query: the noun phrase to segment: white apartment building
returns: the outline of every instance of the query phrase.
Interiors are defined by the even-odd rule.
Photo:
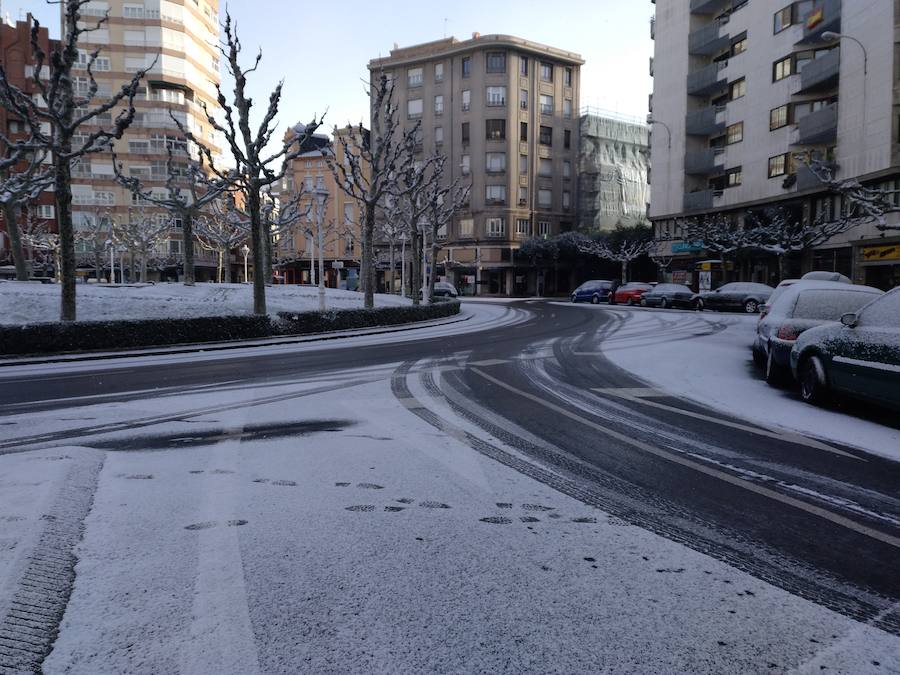
[[[900,96],[896,26],[900,20],[900,1],[882,0],[659,0],[650,30],[655,41],[654,88],[650,104],[652,125],[650,218],[678,281],[696,281],[697,262],[708,256],[696,242],[681,241],[678,219],[707,214],[727,214],[740,223],[746,211],[780,204],[806,219],[841,209],[838,198],[827,194],[797,155],[833,161],[838,179],[849,178],[894,189],[900,186],[900,149],[898,133]],[[792,274],[815,268],[844,272],[856,280],[885,288],[900,285],[900,233],[881,233],[872,225],[862,225],[792,262]],[[775,263],[764,256],[749,257],[741,263],[743,278],[772,282]]]

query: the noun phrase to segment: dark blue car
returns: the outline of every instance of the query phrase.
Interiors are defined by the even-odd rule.
[[[596,304],[602,301],[607,303],[612,286],[612,282],[605,280],[592,280],[583,283],[572,292],[571,299],[572,303],[583,302],[589,302]]]

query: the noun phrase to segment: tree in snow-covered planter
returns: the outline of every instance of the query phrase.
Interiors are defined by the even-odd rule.
[[[113,239],[132,255],[132,260],[138,258],[140,266],[140,282],[147,283],[147,267],[159,254],[159,245],[168,239],[171,223],[169,217],[165,214],[151,214],[142,209],[129,209],[127,219],[123,222],[113,222]]]
[[[266,236],[262,213],[263,190],[283,179],[291,162],[299,157],[305,142],[322,123],[316,117],[308,126],[297,125],[304,130],[287,136],[281,145],[271,152],[267,149],[277,129],[275,122],[282,96],[283,80],[277,84],[269,97],[268,104],[258,125],[250,123],[253,100],[249,95],[247,77],[257,70],[262,58],[260,49],[251,67],[243,67],[240,62],[242,45],[228,10],[223,25],[224,42],[219,49],[224,58],[225,67],[234,84],[231,103],[217,83],[217,102],[223,114],[217,116],[202,105],[208,124],[223,136],[235,164],[234,182],[245,194],[250,224],[251,246],[254,266],[253,291],[254,314],[266,314],[266,279],[262,271],[266,268],[265,256]],[[220,179],[225,180],[230,176],[215,168],[211,150],[176,118],[180,131],[206,157],[207,165],[215,171]]]
[[[434,297],[438,244],[442,229],[446,235],[446,229],[456,213],[469,202],[471,183],[465,183],[461,177],[454,181],[444,173],[449,159],[445,156],[437,156],[432,166],[431,171],[433,175],[426,183],[423,197],[426,205],[425,221],[430,225],[431,249],[431,266],[432,272],[428,279],[427,293],[423,294],[426,304],[432,304]]]
[[[89,52],[85,63],[79,48],[82,36],[99,29],[108,21],[106,15],[91,26],[87,26],[81,11],[91,0],[59,0],[63,6],[62,39],[59,46],[48,56],[39,43],[39,23],[35,20],[31,35],[31,49],[34,63],[32,80],[39,93],[33,98],[10,82],[4,69],[0,66],[0,104],[24,123],[29,130],[33,152],[51,154],[56,202],[56,215],[59,232],[61,292],[61,321],[76,320],[76,276],[75,243],[72,204],[72,163],[84,155],[108,151],[113,140],[120,139],[131,124],[135,115],[134,99],[141,81],[149,68],[137,71],[130,81],[108,99],[92,107],[100,89],[92,73],[100,50]],[[97,127],[101,116],[121,107],[110,130]],[[76,80],[83,82],[72,73],[76,67],[84,71],[87,81],[86,87],[76,89]],[[41,76],[45,65],[49,66],[49,74],[46,80]],[[92,130],[81,132],[85,125],[90,125]],[[76,141],[76,135],[83,135],[85,139]]]
[[[195,222],[196,235],[201,247],[217,254],[217,274],[216,278],[219,283],[225,283],[225,262],[230,255],[230,251],[247,242],[250,231],[250,221],[246,214],[238,209],[232,195],[226,195],[222,200],[213,203],[211,213],[201,215]]]
[[[371,131],[366,131],[361,124],[353,133],[338,135],[344,157],[343,163],[330,162],[337,186],[358,203],[362,217],[362,255],[360,275],[364,293],[364,307],[374,308],[375,274],[375,258],[374,245],[377,212],[384,198],[397,179],[415,159],[406,152],[405,138],[418,138],[419,122],[404,133],[398,117],[398,107],[394,99],[394,81],[382,72],[369,95],[371,104]]]
[[[617,262],[621,265],[622,283],[626,283],[628,279],[628,267],[630,263],[651,252],[656,247],[656,243],[652,238],[650,229],[644,226],[636,226],[631,228],[620,227],[609,235],[593,238],[582,236],[576,240],[579,251],[606,260]]]
[[[10,242],[10,248],[18,281],[27,281],[31,275],[31,270],[25,257],[19,224],[20,213],[25,212],[34,201],[53,184],[53,176],[44,162],[47,153],[34,151],[35,141],[33,136],[29,139],[12,140],[5,136],[4,130],[0,130],[0,146],[5,152],[0,161],[0,206]]]

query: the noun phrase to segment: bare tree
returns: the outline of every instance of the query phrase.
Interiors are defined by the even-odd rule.
[[[377,228],[376,237],[382,242],[386,242],[389,250],[389,292],[393,294],[396,283],[396,250],[399,242],[404,241],[407,232],[402,215],[398,208],[399,201],[387,194],[384,201],[384,205],[379,210],[377,221]],[[400,263],[405,265],[405,259]],[[406,289],[401,289],[404,294]]]
[[[0,131],[0,140],[6,149],[6,155],[0,159],[0,206],[10,241],[10,248],[18,281],[27,281],[31,273],[24,255],[19,224],[19,213],[30,205],[53,184],[53,176],[44,162],[47,156],[45,152],[36,152],[31,149],[35,143],[33,136],[29,140],[10,141],[4,138]]]
[[[53,265],[55,278],[59,281],[60,273],[60,238],[58,234],[51,231],[49,223],[45,220],[37,219],[32,212],[28,212],[21,227],[21,236],[23,244],[29,249],[32,266],[36,263],[42,263],[46,266],[48,262]]]
[[[82,214],[81,222],[75,225],[75,237],[79,249],[86,252],[95,271],[95,277],[98,281],[102,278],[102,274],[105,267],[104,260],[114,240],[114,233],[113,229],[114,217],[111,211],[98,209],[96,211]]]
[[[113,222],[113,240],[121,244],[134,257],[139,258],[140,268],[140,283],[146,283],[148,265],[158,253],[159,244],[168,239],[171,222],[165,213],[162,218],[155,214],[150,214],[144,208],[129,209],[127,220],[123,222]]]
[[[250,229],[249,217],[237,207],[232,196],[228,194],[222,200],[212,203],[212,213],[201,215],[196,222],[196,235],[202,248],[217,254],[217,281],[222,284],[225,280],[224,276],[225,260],[230,256],[230,251],[248,240]]]
[[[847,217],[860,223],[873,222],[881,232],[900,230],[900,223],[888,223],[886,216],[892,213],[900,213],[900,190],[886,190],[881,188],[863,185],[854,178],[841,180],[835,179],[835,164],[819,160],[809,160],[804,156],[798,156],[830,192],[840,195],[845,206]]]
[[[471,184],[465,184],[461,178],[451,181],[449,176],[444,176],[448,160],[447,156],[438,156],[432,165],[432,178],[425,184],[424,201],[427,206],[426,219],[430,226],[431,244],[431,258],[432,272],[429,276],[427,293],[425,297],[426,304],[433,303],[435,282],[439,234],[452,220],[457,211],[468,203],[471,188]]]
[[[262,190],[282,180],[291,161],[300,156],[304,143],[322,123],[315,119],[299,131],[287,136],[276,151],[269,153],[267,149],[277,129],[275,121],[281,100],[283,79],[270,94],[267,107],[257,128],[253,129],[251,118],[253,100],[249,95],[247,78],[258,69],[263,54],[260,49],[252,66],[246,68],[240,64],[242,45],[228,10],[223,27],[224,43],[218,47],[225,59],[226,68],[234,83],[231,104],[217,83],[217,101],[222,113],[222,121],[203,106],[208,124],[222,135],[232,155],[235,166],[235,182],[246,194],[253,254],[254,274],[253,290],[254,310],[255,314],[266,314],[265,241],[266,236],[262,215]],[[175,120],[183,135],[197,146],[213,169],[213,153],[180,122]],[[219,170],[218,177],[223,180],[228,177]]]
[[[71,168],[74,161],[88,154],[109,151],[111,142],[122,137],[135,117],[134,97],[147,69],[137,71],[129,82],[106,100],[91,108],[99,92],[99,86],[94,78],[93,67],[100,53],[99,49],[90,52],[84,65],[88,83],[86,88],[76,90],[73,72],[80,64],[79,44],[83,36],[102,27],[109,20],[106,15],[91,26],[85,25],[81,10],[91,0],[58,0],[63,5],[62,38],[60,46],[48,56],[39,43],[39,22],[34,23],[31,35],[31,47],[34,64],[33,81],[39,94],[33,98],[10,82],[4,69],[0,66],[0,104],[24,121],[30,131],[34,152],[48,152],[52,157],[54,185],[57,203],[57,221],[59,230],[61,281],[61,321],[76,320],[76,304],[74,230],[72,211]],[[124,105],[109,131],[98,126],[100,116]],[[83,141],[75,142],[75,137],[86,124],[94,129],[87,132]],[[41,76],[45,63],[49,66],[49,78],[45,81]]]
[[[721,214],[717,214],[687,219],[681,222],[681,230],[685,241],[702,245],[708,251],[717,254],[722,262],[722,268],[727,280],[728,261],[743,252],[755,248],[754,238],[746,226],[732,219]]]
[[[358,202],[362,216],[362,242],[361,281],[364,293],[364,307],[374,308],[375,273],[375,232],[377,211],[385,195],[394,183],[395,179],[413,162],[413,158],[406,150],[404,139],[418,137],[419,123],[404,133],[399,121],[397,105],[394,100],[394,84],[385,73],[381,73],[377,83],[369,93],[371,104],[371,130],[367,132],[361,123],[355,133],[339,136],[344,156],[344,163],[330,162],[337,185],[349,196]]]
[[[281,240],[284,235],[292,232],[296,226],[309,212],[311,205],[307,204],[305,208],[300,204],[306,195],[302,188],[283,202],[267,191],[263,196],[261,216],[265,233],[265,256],[264,271],[267,280],[271,280],[273,276],[274,257],[282,258],[282,248],[276,246]]]
[[[198,151],[196,159],[189,156],[188,149],[167,147],[165,193],[161,194],[146,186],[139,177],[125,176],[122,172],[122,166],[113,154],[113,165],[117,180],[139,198],[142,203],[154,205],[166,209],[173,220],[181,221],[184,285],[191,286],[195,284],[194,221],[204,213],[205,209],[232,188],[235,178],[233,174],[218,174],[207,167],[207,156]],[[176,162],[175,152],[183,156]]]
[[[620,263],[621,267],[622,282],[626,283],[628,279],[628,267],[630,263],[639,258],[646,255],[653,250],[656,244],[651,238],[633,238],[623,237],[617,242],[612,242],[605,238],[594,239],[587,237],[580,237],[577,241],[577,247],[580,252],[589,254],[599,258]]]

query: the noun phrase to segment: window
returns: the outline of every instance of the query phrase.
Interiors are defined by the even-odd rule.
[[[791,56],[788,56],[773,63],[773,76],[772,74],[773,83],[779,81],[793,74],[793,60]]]
[[[729,169],[726,173],[726,186],[731,187],[740,186],[742,183],[742,167],[735,167],[737,168]]]
[[[529,219],[517,219],[516,224],[516,234],[520,235],[529,236],[531,229],[531,224]]]
[[[571,130],[564,130],[564,149],[571,149]]]
[[[567,119],[571,119],[573,115],[573,101],[570,99],[564,99],[563,112],[563,116]]]
[[[435,145],[439,146],[443,144],[444,140],[443,131],[443,127],[439,126],[434,128],[434,133]]]
[[[486,228],[488,236],[502,236],[505,231],[505,226],[504,219],[499,217],[495,217],[486,219]]]
[[[506,136],[506,119],[488,119],[486,122],[486,140],[505,140]]]
[[[743,141],[743,122],[739,122],[726,127],[726,144],[734,144]]]
[[[789,173],[789,167],[790,159],[789,152],[768,158],[768,178],[782,176]]]
[[[491,107],[502,106],[506,105],[506,86],[489,86],[486,91],[486,105]]]
[[[729,94],[730,100],[735,100],[743,97],[746,93],[746,80],[742,78],[731,83],[729,89]]]
[[[506,200],[506,186],[502,185],[488,185],[485,189],[485,199],[487,204],[505,204]]]
[[[735,56],[746,51],[747,47],[747,34],[746,31],[733,38],[732,37],[731,45],[730,56]]]
[[[54,205],[50,204],[43,204],[41,205],[37,205],[37,217],[43,219],[53,219],[55,216],[55,209]]]
[[[572,172],[572,165],[570,160],[565,160],[563,163],[563,178],[571,178]]]
[[[528,142],[528,122],[520,122],[520,141],[524,142]]]
[[[529,72],[529,58],[526,56],[519,56],[519,71],[521,76],[527,77]]]
[[[549,237],[551,232],[551,223],[547,221],[539,221],[538,226],[538,232],[539,236],[544,237]]]
[[[435,115],[442,115],[444,108],[444,98],[442,95],[434,96],[434,111]]]
[[[486,58],[486,72],[491,73],[506,73],[506,54],[503,52],[488,52]]]
[[[471,57],[463,57],[461,61],[461,65],[462,75],[463,78],[468,78],[471,73]]]
[[[528,175],[528,156],[523,154],[524,155],[520,155],[519,162],[519,171],[520,175]]]
[[[408,118],[412,119],[417,118],[422,116],[423,110],[423,103],[422,99],[412,99],[408,101]]]
[[[528,109],[528,105],[529,95],[528,90],[524,89],[520,89],[520,109]]]
[[[540,126],[539,142],[541,145],[552,146],[552,127],[546,126]]]
[[[462,92],[461,107],[463,112],[469,111],[471,106],[471,90],[463,90]]]
[[[144,18],[144,5],[123,5],[123,18]]]
[[[472,218],[464,218],[459,220],[459,233],[460,237],[472,237],[474,229],[474,222]]]
[[[545,82],[553,82],[553,65],[549,63],[545,62],[541,62],[540,67],[540,79]]]
[[[423,70],[420,66],[419,68],[407,69],[408,85],[410,87],[417,87],[422,85],[423,81]]]
[[[552,160],[548,158],[539,158],[539,176],[544,177],[552,177]]]
[[[782,31],[792,25],[792,6],[790,5],[778,11],[774,15],[774,22],[773,33],[776,34]]]
[[[552,115],[554,111],[554,104],[553,97],[548,95],[540,95],[540,111],[542,115]]]
[[[486,171],[489,173],[501,173],[506,171],[506,153],[490,152],[486,154]]]
[[[470,140],[470,125],[467,121],[461,124],[461,137],[462,143],[467,144]]]
[[[571,88],[573,80],[573,69],[570,67],[566,67],[564,71],[564,85]]]
[[[521,185],[518,189],[518,206],[523,207],[527,205],[527,196],[528,192],[527,187]]]
[[[571,208],[571,192],[565,189],[562,194],[562,203],[563,209],[567,210]]]
[[[549,208],[552,206],[552,190],[547,188],[542,188],[538,190],[538,204],[540,207]]]
[[[770,110],[770,131],[784,127],[788,125],[790,116],[789,113],[789,105],[786,104]]]
[[[468,155],[463,155],[460,161],[459,166],[463,176],[468,176],[472,171],[472,158]]]
[[[444,63],[438,63],[434,65],[434,82],[438,83],[443,81],[444,73]]]

